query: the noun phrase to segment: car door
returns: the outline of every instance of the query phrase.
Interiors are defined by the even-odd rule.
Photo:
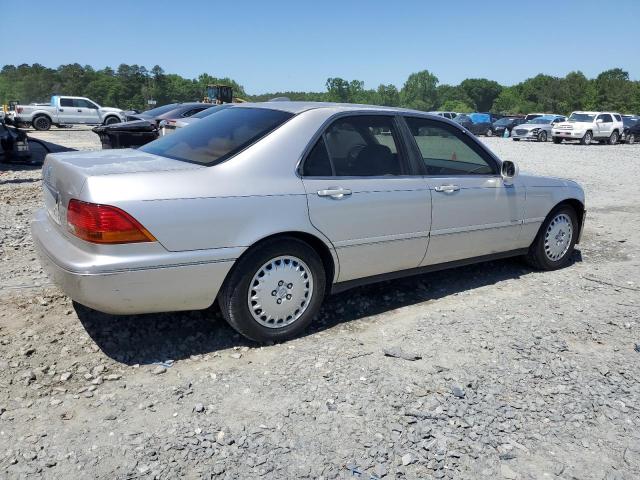
[[[601,114],[596,117],[597,136],[603,138],[609,136],[611,132],[609,131],[611,126],[612,122],[610,115],[605,114]]]
[[[97,124],[101,123],[99,116],[98,107],[94,104],[85,99],[73,99],[74,107],[78,116],[80,120],[78,123],[91,124]]]
[[[417,267],[425,255],[431,216],[430,192],[421,177],[411,169],[396,119],[391,115],[358,114],[338,117],[321,134],[302,163],[300,171],[308,200],[309,215],[312,224],[332,242],[339,260],[339,282]]]
[[[423,266],[494,254],[513,250],[522,247],[521,232],[524,213],[525,189],[515,178],[513,184],[506,184],[501,175],[498,163],[488,151],[466,133],[452,125],[424,118],[406,116],[405,120],[415,144],[416,151],[421,159],[425,174],[424,179],[432,194],[432,212],[430,236],[427,253],[420,266]]]
[[[74,104],[74,99],[65,97],[59,97],[58,120],[60,124],[68,123],[73,124],[81,123],[81,115],[78,111]]]

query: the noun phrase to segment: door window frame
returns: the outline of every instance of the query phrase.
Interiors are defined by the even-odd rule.
[[[401,118],[406,136],[422,176],[433,178],[459,177],[464,178],[497,177],[501,177],[501,161],[491,152],[474,136],[466,131],[460,126],[433,118],[414,114],[403,114]],[[418,119],[427,123],[431,123],[435,127],[444,129],[452,134],[475,152],[493,168],[493,172],[486,174],[454,174],[434,175],[428,173],[424,162],[424,158],[416,141],[406,120],[411,118]]]
[[[308,143],[295,170],[298,177],[304,179],[324,179],[331,180],[354,179],[390,179],[413,178],[416,176],[422,175],[416,162],[406,137],[405,126],[400,116],[396,112],[376,111],[352,111],[348,112],[341,112],[331,116],[326,120],[312,137]],[[344,176],[335,175],[327,176],[316,176],[304,175],[304,164],[320,139],[323,139],[326,151],[331,165],[332,170],[335,174],[335,168],[327,145],[326,132],[337,122],[352,117],[364,117],[362,116],[385,117],[389,117],[395,131],[393,137],[395,143],[396,143],[397,155],[402,168],[406,173],[398,175]]]

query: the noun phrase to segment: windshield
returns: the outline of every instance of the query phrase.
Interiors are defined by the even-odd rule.
[[[160,115],[169,111],[176,108],[179,104],[175,103],[171,103],[173,104],[170,104],[159,107],[143,112],[137,116],[151,117],[154,117]]]
[[[139,148],[145,152],[179,160],[207,165],[211,165],[224,161],[271,132],[293,116],[293,114],[277,110],[261,108],[248,108],[236,107],[224,109],[194,124],[188,128],[180,129],[175,133],[160,138]]]
[[[553,119],[547,118],[538,117],[529,120],[525,123],[530,124],[550,124],[552,120]]]
[[[568,120],[570,122],[586,122],[590,123],[594,121],[595,115],[591,114],[579,113],[575,113],[575,112],[570,115],[570,116]]]
[[[470,121],[470,117],[464,114],[458,114],[453,120],[459,123],[466,121]]]
[[[508,118],[502,118],[495,122],[495,125],[499,125],[500,126],[505,125],[509,125],[512,121],[513,123],[514,119]]]
[[[231,106],[230,104],[226,104],[224,105],[214,106],[206,109],[196,114],[191,116],[191,118],[196,118],[201,119],[206,117],[212,114],[220,111]]]

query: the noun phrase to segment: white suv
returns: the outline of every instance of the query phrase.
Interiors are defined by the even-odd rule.
[[[566,122],[556,124],[552,130],[553,143],[559,144],[564,140],[577,140],[584,145],[588,145],[594,140],[612,145],[616,144],[620,138],[624,129],[621,115],[617,113],[605,112],[595,112],[577,111],[572,113]]]

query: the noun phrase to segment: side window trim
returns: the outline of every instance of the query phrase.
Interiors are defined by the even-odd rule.
[[[473,174],[479,177],[484,176],[492,176],[490,177],[500,176],[500,163],[485,147],[481,145],[477,139],[473,138],[467,133],[457,127],[453,126],[446,122],[437,120],[432,118],[423,117],[418,115],[404,114],[402,116],[413,150],[417,156],[422,174],[423,176],[434,177],[445,177],[458,176],[469,177],[469,174],[451,175],[429,175],[422,159],[422,155],[415,139],[411,133],[410,129],[406,121],[407,118],[413,118],[432,123],[435,126],[440,127],[449,131],[457,138],[468,146],[492,167],[493,172],[489,174]]]

